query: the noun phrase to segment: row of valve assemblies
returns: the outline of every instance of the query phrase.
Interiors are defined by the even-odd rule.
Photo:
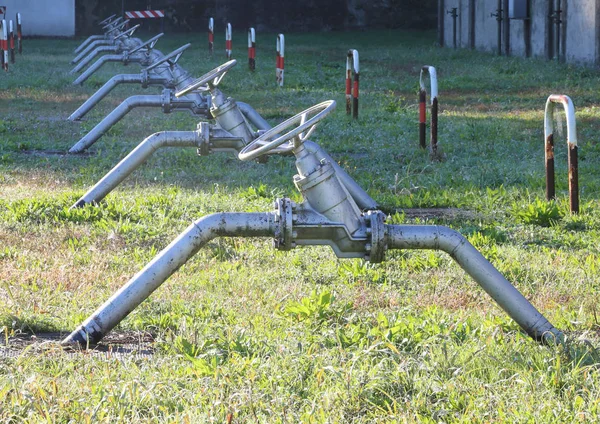
[[[95,40],[110,40],[110,52],[122,51],[122,61],[135,59],[146,66],[139,75],[119,75],[114,77],[69,118],[79,119],[118,83],[129,82],[164,86],[163,94],[152,96],[134,96],[129,98],[103,120],[103,127],[95,129],[71,148],[71,152],[80,152],[92,145],[105,130],[134,106],[158,106],[172,110],[179,108],[189,110],[203,119],[193,131],[166,131],[153,134],[145,139],[71,207],[81,207],[89,203],[99,208],[98,202],[146,160],[156,150],[163,147],[195,147],[202,156],[221,151],[234,153],[243,161],[256,159],[263,155],[294,155],[298,174],[293,177],[296,186],[304,200],[298,205],[285,197],[274,202],[274,211],[261,213],[216,213],[195,221],[65,339],[63,344],[78,344],[83,347],[96,344],[111,330],[211,239],[218,237],[272,237],[275,248],[286,251],[301,245],[329,245],[340,258],[361,258],[375,263],[384,261],[387,249],[432,249],[446,251],[533,339],[550,344],[561,343],[564,338],[563,333],[557,329],[459,233],[446,227],[429,225],[388,225],[376,202],[317,144],[309,140],[318,123],[333,111],[336,105],[332,99],[311,107],[273,127],[249,105],[225,96],[217,87],[225,75],[237,62],[233,59],[195,80],[176,63],[188,44],[164,56],[152,48],[161,34],[145,42],[131,37],[136,27],[119,33],[122,23],[112,17],[103,22],[106,33]],[[96,41],[88,40],[75,52],[81,52]]]

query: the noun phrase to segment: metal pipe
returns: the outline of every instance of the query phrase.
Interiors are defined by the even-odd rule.
[[[138,74],[119,74],[110,79],[75,111],[68,117],[68,120],[73,121],[79,120],[86,114],[110,92],[114,88],[119,84],[130,83],[142,83],[144,79],[142,75]]]
[[[83,51],[72,60],[70,64],[77,64],[94,50],[99,47],[106,46],[116,46],[116,40],[97,40],[92,43]]]
[[[153,134],[145,139],[131,152],[113,168],[70,208],[82,207],[86,204],[99,202],[133,172],[140,166],[157,150],[164,147],[194,147],[199,145],[199,136],[197,131],[166,131]]]
[[[475,248],[459,233],[446,227],[438,226],[386,225],[388,248],[399,249],[430,249],[441,250],[449,254],[504,310],[515,321],[534,339],[550,344],[555,344],[563,340],[563,333],[550,324],[546,318],[509,282],[502,275],[498,270],[482,256],[480,252]]]
[[[570,209],[572,213],[579,213],[579,207],[578,168],[578,153],[576,127],[575,112],[573,103],[569,96],[552,94],[548,97],[545,108],[544,127],[546,175],[546,194],[547,200],[551,200],[555,198],[554,172],[554,140],[553,135],[554,129],[552,117],[555,104],[561,104],[564,108],[566,117],[568,154],[569,182]]]
[[[458,15],[456,6],[449,11],[447,11],[447,14],[450,14],[453,20],[453,48],[456,49],[457,47],[457,36],[456,38],[457,32],[457,27],[456,22]]]
[[[348,175],[344,169],[340,167],[338,163],[333,159],[317,144],[311,141],[307,140],[304,143],[304,147],[310,152],[315,154],[319,160],[324,159],[332,165],[335,171],[337,177],[340,182],[346,189],[361,210],[372,210],[377,208],[377,202],[370,197],[356,182]]]
[[[90,36],[85,40],[74,50],[74,54],[77,54],[85,48],[91,43],[95,41],[100,40],[106,39],[106,35],[94,35]]]
[[[217,213],[201,218],[193,223],[127,283],[100,307],[82,324],[61,343],[66,344],[78,343],[83,346],[97,343],[113,328],[153,292],[200,249],[211,240],[217,237],[264,237],[275,236],[277,227],[274,213]]]
[[[99,69],[107,62],[117,62],[136,63],[140,63],[145,61],[149,58],[142,54],[135,54],[131,56],[126,56],[122,54],[121,55],[117,54],[118,55],[105,55],[101,57],[92,65],[88,68],[78,77],[73,81],[72,85],[81,85]]]
[[[68,74],[73,74],[79,72],[91,62],[99,53],[108,52],[113,53],[117,53],[120,49],[116,46],[103,46],[97,48],[91,53],[83,60],[74,67]]]
[[[125,100],[109,114],[87,134],[76,143],[69,151],[69,153],[78,153],[82,152],[88,148],[93,144],[114,125],[124,117],[128,112],[137,107],[161,107],[164,102],[164,95],[137,95],[129,97]]]
[[[317,144],[307,139],[304,143],[305,148],[310,152],[316,154],[319,160],[324,159],[332,165],[338,178],[357,204],[361,210],[369,210],[376,209],[378,205],[352,178],[346,171]],[[246,118],[255,126],[260,130],[268,130],[273,127],[249,105],[245,103],[237,101],[237,105]]]

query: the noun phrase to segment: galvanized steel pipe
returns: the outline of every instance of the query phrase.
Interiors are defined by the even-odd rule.
[[[119,52],[120,48],[116,46],[103,46],[97,48],[91,53],[83,60],[74,67],[68,74],[73,74],[79,72],[89,64],[98,54],[107,52],[114,53]]]
[[[142,75],[138,74],[121,74],[113,77],[108,81],[75,111],[69,116],[68,120],[73,121],[81,119],[86,114],[110,92],[114,88],[119,84],[130,83],[142,83],[144,79]]]
[[[72,85],[81,85],[99,69],[106,63],[111,62],[125,62],[125,57],[121,53],[116,55],[105,55],[101,57],[88,68],[78,77],[73,81]],[[127,63],[146,63],[151,59],[143,53],[139,53],[127,57],[126,60]]]
[[[131,152],[112,169],[70,208],[80,207],[90,203],[96,203],[100,201],[134,171],[140,166],[157,150],[164,147],[197,147],[200,141],[199,136],[197,131],[166,131],[153,134],[145,139]]]
[[[479,284],[524,331],[536,340],[551,344],[555,344],[563,340],[563,333],[557,329],[509,282],[502,275],[499,271],[482,256],[480,252],[469,243],[460,233],[442,226],[401,225],[386,225],[388,248],[393,249],[430,249],[441,250],[447,253]]]
[[[88,148],[93,144],[114,125],[124,117],[128,112],[137,107],[162,107],[164,100],[164,96],[160,95],[138,95],[127,98],[98,124],[87,134],[76,143],[69,151],[69,153],[78,153],[82,152]]]
[[[93,42],[85,49],[76,56],[71,62],[71,64],[76,64],[78,63],[97,48],[105,46],[111,46],[115,47],[115,41],[111,40],[101,39],[103,40],[97,40]]]
[[[192,224],[126,284],[101,306],[79,327],[63,340],[62,344],[70,344],[77,343],[83,346],[87,346],[98,342],[136,307],[149,296],[168,278],[184,264],[208,242],[217,237],[275,237],[277,227],[274,213],[218,213],[201,218]]]

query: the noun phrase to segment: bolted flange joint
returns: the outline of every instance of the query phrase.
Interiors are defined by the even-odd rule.
[[[279,250],[286,251],[290,250],[296,247],[296,243],[293,239],[293,213],[296,207],[296,203],[287,198],[279,198],[274,201],[275,213],[275,222],[277,225],[278,230],[273,241],[273,247]]]
[[[206,122],[200,122],[197,127],[197,138],[198,142],[197,153],[200,156],[208,156],[210,153],[210,124]]]
[[[161,103],[162,109],[164,113],[169,113],[172,111],[173,107],[172,100],[173,102],[173,94],[172,90],[168,89],[164,89],[161,95]]]
[[[367,228],[367,233],[370,237],[370,239],[366,244],[364,249],[368,251],[364,258],[372,263],[379,263],[383,261],[385,257],[385,252],[387,249],[387,241],[384,220],[385,222],[385,214],[378,210],[366,211],[365,218],[365,224]]]

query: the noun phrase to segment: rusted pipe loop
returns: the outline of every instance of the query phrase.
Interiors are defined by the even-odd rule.
[[[545,108],[544,127],[545,125],[545,139],[548,139],[548,136],[553,134],[554,128],[552,116],[555,103],[559,103],[563,105],[565,111],[567,126],[567,144],[577,146],[577,141],[575,111],[573,103],[569,96],[552,94],[548,97]]]
[[[437,74],[436,69],[432,66],[422,66],[420,73],[420,89],[426,92],[426,88],[424,83],[423,78],[424,71],[429,73],[430,83],[431,87],[430,100],[433,105],[433,98],[438,97],[438,87]]]

